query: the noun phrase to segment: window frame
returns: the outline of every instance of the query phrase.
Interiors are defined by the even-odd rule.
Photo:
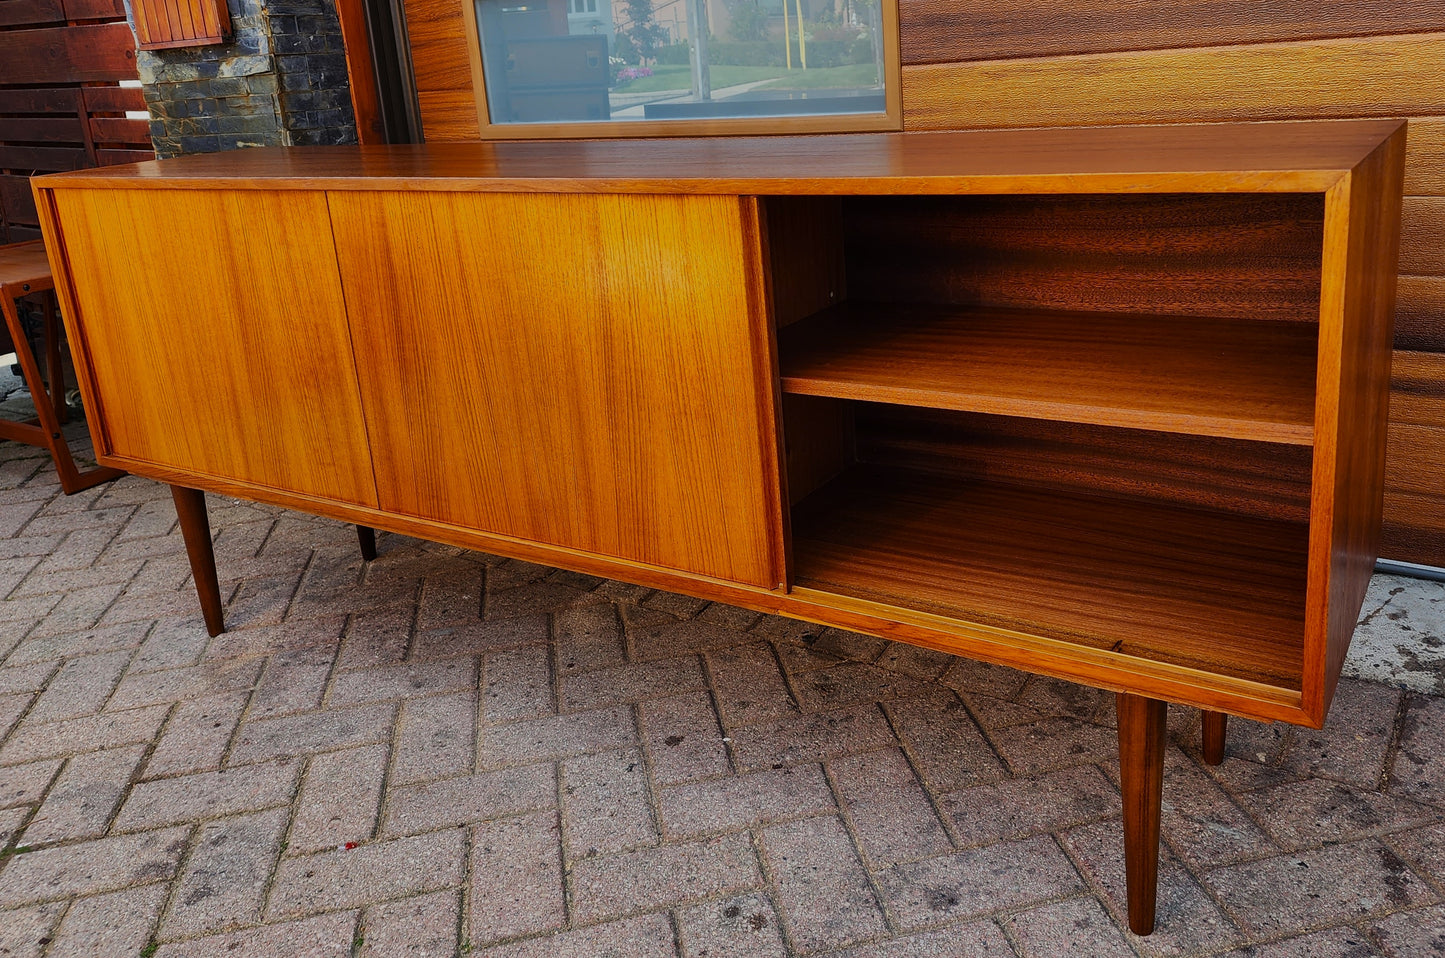
[[[610,121],[606,120],[562,121],[531,123],[492,123],[490,116],[482,57],[476,0],[459,0],[462,10],[470,62],[473,95],[481,139],[590,139],[672,137],[728,135],[793,134],[898,131],[903,128],[898,0],[881,0],[885,110],[879,113],[853,114],[846,113],[793,116]]]

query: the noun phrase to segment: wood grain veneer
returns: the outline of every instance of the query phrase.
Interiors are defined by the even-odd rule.
[[[1034,418],[1306,445],[1313,437],[1316,330],[1308,324],[1101,313],[981,309],[849,302],[787,329],[780,343],[782,384],[786,392]]]
[[[47,248],[65,267],[63,307],[68,336],[76,351],[87,409],[94,413],[98,453],[372,507],[377,499],[325,197],[319,194],[230,193],[158,190],[144,192],[60,191],[52,194],[57,227],[48,228]],[[211,236],[200,238],[176,225],[205,223]],[[212,241],[210,237],[247,236],[246,243]]]
[[[786,396],[785,400],[845,406],[848,440],[847,455],[833,464],[830,479],[854,461],[964,479],[975,479],[1135,500],[1145,500],[1297,522],[1308,520],[1312,451],[1309,447],[1000,416],[911,407]],[[789,420],[790,451],[797,431]]]
[[[1400,126],[1397,120],[1361,120],[1335,123],[1221,124],[1045,130],[944,132],[925,134],[859,134],[829,137],[739,137],[730,139],[515,142],[245,150],[60,174],[50,179],[51,188],[144,189],[162,179],[168,189],[289,190],[425,190],[504,192],[684,193],[785,195],[1242,192],[1247,193],[1324,192],[1350,172],[1361,155]]]
[[[981,196],[894,198],[851,197],[842,200],[847,267],[848,295],[856,299],[982,306],[1319,321],[1323,195],[1279,193],[1233,195],[1168,193],[1152,195]]]
[[[766,319],[752,304],[748,248],[750,205],[732,197],[370,193],[334,193],[330,205],[371,441],[387,453],[375,458],[379,505],[386,510],[768,588],[784,582],[775,454],[770,454],[772,403],[755,357],[766,356]]]
[[[1144,658],[1299,690],[1304,640],[1305,525],[1150,503],[859,466],[796,507],[793,519],[795,582],[800,586],[917,609],[945,617],[1044,636],[1124,656]]]
[[[1399,254],[1404,131],[1381,143],[1348,177],[1326,194],[1325,251],[1315,421],[1315,446],[1310,545],[1311,576],[1306,627],[1321,640],[1306,644],[1304,709],[1321,723],[1328,709],[1379,551],[1386,448],[1396,264]]]

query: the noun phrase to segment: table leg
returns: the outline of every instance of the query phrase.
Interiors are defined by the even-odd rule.
[[[1227,721],[1228,717],[1226,713],[1205,710],[1203,716],[1202,750],[1204,763],[1213,766],[1220,765],[1223,761],[1225,753]]]
[[[1120,759],[1129,927],[1135,934],[1148,935],[1153,931],[1155,923],[1161,806],[1167,723],[1167,706],[1165,702],[1127,693],[1118,693],[1116,699]]]
[[[375,531],[372,527],[357,524],[356,529],[361,553],[364,561],[371,561],[377,558]]]
[[[38,365],[20,323],[17,308],[13,299],[0,295],[0,311],[10,332],[23,377],[31,392],[36,410],[38,426],[16,423],[4,423],[3,438],[11,438],[48,449],[52,456],[62,489],[68,496],[101,483],[125,475],[123,471],[109,467],[98,467],[82,474],[77,468],[61,431],[54,398],[45,391]]]
[[[55,305],[55,296],[53,292],[44,296],[44,327],[47,349],[47,382],[51,401],[57,421],[62,425],[68,422],[68,410],[65,399],[66,391],[60,339],[60,325],[57,320],[57,311]]]
[[[171,489],[197,592],[208,633],[213,637],[225,632],[223,612],[204,495],[201,491],[173,485]]]

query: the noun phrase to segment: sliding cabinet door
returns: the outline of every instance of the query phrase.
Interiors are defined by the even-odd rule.
[[[781,583],[781,520],[777,489],[770,346],[759,304],[755,220],[751,202],[732,197],[333,192],[329,198],[383,509],[570,549],[764,587]]]
[[[88,411],[102,451],[132,471],[183,481],[188,477],[227,481],[350,503],[375,505],[375,489],[325,199],[321,192],[75,188],[52,192],[63,253],[72,281],[75,307],[67,318],[80,365],[97,408]]]

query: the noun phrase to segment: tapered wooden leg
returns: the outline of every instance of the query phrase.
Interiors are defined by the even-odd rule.
[[[1227,713],[1209,711],[1205,710],[1203,715],[1202,751],[1205,763],[1212,766],[1220,765],[1223,761],[1225,753],[1227,718]]]
[[[1164,702],[1126,693],[1117,693],[1117,706],[1129,925],[1134,934],[1145,935],[1152,933],[1155,922],[1160,822],[1168,706]]]
[[[373,528],[357,524],[356,529],[358,536],[361,554],[365,561],[371,561],[377,558],[375,531]]]
[[[213,637],[225,631],[223,614],[211,537],[203,491],[172,485],[171,488],[197,592],[208,633]]]

